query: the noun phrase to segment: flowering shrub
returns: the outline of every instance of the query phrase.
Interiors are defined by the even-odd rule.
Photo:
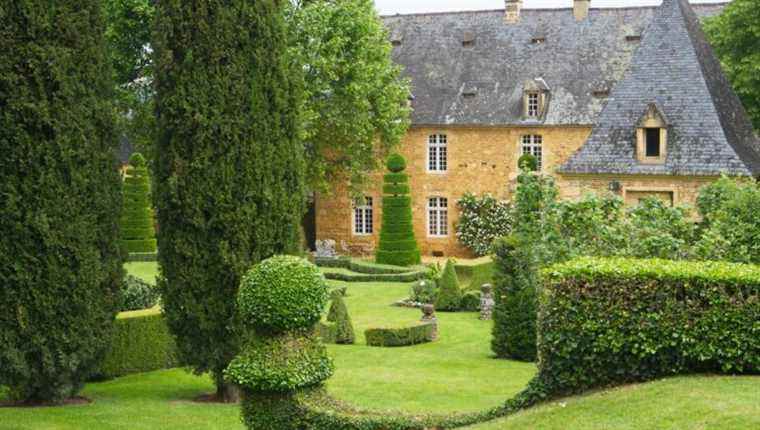
[[[460,243],[469,249],[479,257],[490,253],[494,240],[510,233],[514,223],[514,214],[512,205],[508,202],[499,201],[489,194],[478,197],[471,193],[466,193],[458,202],[460,217],[457,227],[457,237]]]

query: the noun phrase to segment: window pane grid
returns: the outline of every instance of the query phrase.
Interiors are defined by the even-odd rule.
[[[428,199],[428,223],[429,227],[428,232],[430,236],[448,236],[448,202],[446,198],[436,197]]]
[[[366,197],[361,205],[355,203],[354,212],[354,233],[360,235],[367,235],[373,233],[373,211],[372,204],[373,202],[371,197]]]
[[[542,135],[522,135],[522,154],[530,154],[534,156],[537,160],[537,164],[539,172],[542,168]]]
[[[537,117],[539,112],[539,98],[538,94],[532,94],[528,94],[528,116],[533,117]]]
[[[428,141],[428,171],[447,171],[447,136],[442,134],[437,134],[435,135],[430,135]]]

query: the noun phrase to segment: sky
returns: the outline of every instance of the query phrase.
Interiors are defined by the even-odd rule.
[[[504,0],[374,0],[380,13],[384,15],[403,13],[434,12],[439,11],[464,10],[497,9],[504,9]],[[610,7],[659,5],[662,0],[591,0],[591,7]],[[523,7],[529,8],[560,7],[571,7],[574,0],[523,0]],[[691,0],[692,3],[710,3],[723,2],[719,0]]]

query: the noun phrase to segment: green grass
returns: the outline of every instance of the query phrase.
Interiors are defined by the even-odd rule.
[[[632,385],[549,403],[500,420],[469,427],[468,430],[513,430],[532,429],[555,430],[601,430],[668,429],[679,430],[716,429],[749,430],[760,429],[760,377],[702,376],[672,378],[644,384]]]
[[[126,271],[130,274],[151,283],[155,284],[158,273],[158,266],[156,262],[131,262],[124,265]]]

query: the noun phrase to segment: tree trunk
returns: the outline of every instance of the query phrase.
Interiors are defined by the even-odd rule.
[[[217,391],[216,393],[217,401],[224,403],[239,403],[241,396],[241,392],[239,387],[235,385],[222,382],[223,383],[217,383]]]

